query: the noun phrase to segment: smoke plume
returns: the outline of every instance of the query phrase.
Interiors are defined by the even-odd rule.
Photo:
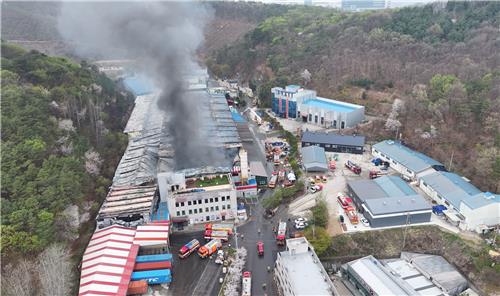
[[[60,33],[66,40],[79,45],[75,50],[82,56],[93,56],[97,54],[111,58],[127,58],[137,60],[142,69],[161,91],[158,107],[166,111],[169,118],[168,131],[172,138],[177,168],[197,167],[203,165],[216,165],[223,158],[218,151],[208,148],[210,140],[201,130],[206,123],[199,112],[198,105],[200,98],[185,89],[185,76],[200,69],[194,58],[197,50],[203,40],[203,29],[212,12],[198,2],[175,2],[89,3],[76,3],[66,2],[62,5],[58,25]]]

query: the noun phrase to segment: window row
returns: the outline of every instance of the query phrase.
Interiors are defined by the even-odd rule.
[[[203,213],[203,208],[199,208],[197,209],[189,209],[187,212],[190,215],[194,214]],[[219,211],[219,206],[212,206],[211,208],[207,207],[205,208],[205,212],[208,212]],[[184,216],[186,215],[186,210],[180,210],[176,212],[177,216]],[[222,210],[231,209],[231,207],[228,203],[227,207],[226,205],[222,205],[221,208]]]
[[[182,207],[186,205],[187,203],[187,206],[195,205],[199,205],[203,204],[203,200],[192,200],[194,201],[182,202],[176,202],[176,207],[182,206],[180,207]],[[204,199],[204,203],[206,204],[208,203],[219,202],[219,197],[214,197],[216,198],[208,198]],[[221,199],[221,201],[230,201],[230,196],[222,196]]]

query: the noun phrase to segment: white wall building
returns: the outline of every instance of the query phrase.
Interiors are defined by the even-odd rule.
[[[294,295],[338,295],[337,291],[324,268],[309,243],[305,237],[289,239],[286,240],[287,250],[278,253],[275,269],[275,278],[277,285],[279,295],[289,296]]]
[[[459,175],[448,172],[437,172],[424,176],[420,180],[419,186],[425,193],[439,204],[446,206],[448,210],[445,214],[456,221],[461,229],[479,232],[483,231],[500,224],[500,195],[487,192],[482,192],[477,188]]]
[[[225,174],[209,175],[193,178],[186,178],[183,173],[161,173],[157,175],[160,192],[160,196],[162,200],[167,200],[170,214],[174,223],[188,224],[205,223],[203,222],[231,219],[237,218],[237,200],[235,187],[229,175]],[[218,182],[220,184],[207,185],[202,187],[198,185],[211,178],[212,183]]]
[[[403,175],[409,176],[414,179],[417,179],[428,174],[436,172],[436,170],[444,170],[443,164],[423,154],[413,150],[401,144],[400,142],[391,140],[385,140],[372,146],[372,155],[385,161],[390,163],[390,167],[391,167]]]

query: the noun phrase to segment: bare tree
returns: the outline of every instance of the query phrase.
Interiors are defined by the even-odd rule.
[[[89,174],[94,175],[98,175],[99,173],[102,162],[102,160],[99,153],[93,149],[89,149],[85,154],[85,169]]]
[[[241,282],[242,271],[246,261],[247,251],[245,248],[238,248],[236,251],[235,258],[228,270],[227,282],[224,290],[223,295],[228,296],[237,296],[241,293],[237,292],[240,290]]]
[[[311,80],[311,76],[312,76],[310,72],[306,69],[301,73],[301,78],[303,79],[305,87]]]
[[[21,296],[29,296],[34,295],[35,291],[33,281],[32,268],[32,264],[25,259],[21,259],[19,263],[15,267],[9,264],[2,273],[2,292],[4,295]]]
[[[39,277],[41,289],[40,288],[41,295],[52,296],[63,296],[70,295],[71,289],[71,283],[72,275],[71,264],[68,251],[61,245],[53,244],[38,256],[38,263],[36,269]]]

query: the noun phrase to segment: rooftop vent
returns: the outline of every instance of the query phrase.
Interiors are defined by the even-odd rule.
[[[401,204],[401,200],[398,200],[397,203],[400,204]]]
[[[387,205],[387,202],[385,201],[383,201],[383,205]]]
[[[394,144],[394,141],[390,140],[389,139],[386,143],[390,145]]]
[[[416,201],[413,197],[411,200],[414,204]]]

